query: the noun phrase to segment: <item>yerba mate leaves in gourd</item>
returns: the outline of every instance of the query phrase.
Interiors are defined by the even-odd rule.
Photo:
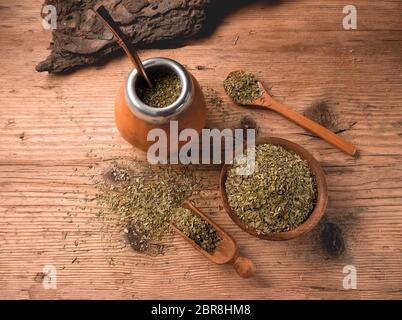
[[[235,214],[249,226],[253,228],[260,234],[267,234],[292,230],[306,221],[315,207],[317,195],[317,188],[314,176],[308,163],[295,153],[287,150],[280,146],[265,144],[256,147],[256,165],[254,174],[247,176],[235,175],[236,164],[229,169],[225,186],[229,204]]]
[[[182,208],[178,208],[175,213],[173,217],[172,221],[177,228],[202,248],[208,252],[213,253],[218,245],[222,239],[217,231],[214,227],[201,217],[188,209]]]
[[[148,87],[144,80],[140,80],[140,81],[136,90],[138,97],[146,104],[151,107],[160,108],[168,106],[172,104],[177,100],[180,95],[181,91],[181,82],[179,77],[176,73],[167,71],[163,71],[159,72],[151,72],[149,76],[152,82],[153,86],[152,88]]]

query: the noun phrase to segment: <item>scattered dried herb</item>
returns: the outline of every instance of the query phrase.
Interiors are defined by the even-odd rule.
[[[230,73],[228,77],[224,80],[223,84],[226,92],[237,104],[245,105],[249,104],[253,101],[261,96],[262,92],[258,84],[258,81],[253,74],[240,71]]]
[[[172,220],[176,227],[181,231],[188,237],[209,253],[213,253],[221,240],[222,240],[217,231],[214,227],[205,220],[198,215],[192,212],[191,210],[183,208],[176,209],[176,211]]]
[[[119,167],[116,164],[112,166],[111,169],[106,172],[102,177],[110,183],[116,183],[128,181],[130,180],[130,176],[127,170],[124,169]]]
[[[255,154],[256,158],[255,171],[252,175],[246,176],[236,175],[235,169],[238,165],[233,165],[229,170],[225,187],[227,192],[229,204],[235,214],[249,226],[253,228],[260,234],[267,234],[292,230],[306,221],[315,207],[317,195],[317,190],[315,178],[307,162],[298,155],[279,146],[267,144],[256,146]]]
[[[118,182],[105,179],[109,174],[103,176],[106,183],[101,189],[99,196],[100,203],[107,208],[108,213],[117,216],[117,223],[125,232],[133,249],[139,252],[146,252],[152,254],[157,254],[162,252],[163,243],[171,232],[170,227],[170,221],[176,209],[181,206],[183,201],[197,192],[199,185],[191,171],[161,167],[159,171],[151,173],[148,179],[139,178],[135,172],[120,167],[114,168],[118,165],[113,163],[113,168],[109,172],[118,172],[117,176],[122,178]]]
[[[136,90],[138,97],[146,104],[152,107],[158,108],[162,108],[170,105],[174,103],[180,95],[181,91],[181,82],[179,76],[175,73],[171,71],[160,71],[156,72],[150,72],[149,77],[153,85],[152,89],[147,85],[145,81],[141,79],[138,84]]]
[[[206,91],[206,100],[208,105],[210,105],[220,107],[223,103],[223,101],[216,90],[211,88],[207,88]]]

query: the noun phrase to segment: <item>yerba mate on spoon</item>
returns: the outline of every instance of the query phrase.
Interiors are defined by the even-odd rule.
[[[218,265],[227,264],[232,264],[237,273],[244,278],[249,278],[255,273],[256,268],[253,262],[249,259],[239,254],[236,243],[231,236],[227,234],[224,230],[211,219],[197,208],[189,201],[185,201],[181,207],[187,211],[175,218],[171,224],[172,228],[196,249],[211,261]],[[189,217],[192,214],[196,215],[196,219]],[[197,222],[198,219],[202,219],[204,223]],[[187,220],[190,219],[190,224]]]
[[[225,90],[235,103],[245,106],[249,106],[269,109],[278,113],[307,130],[331,144],[347,154],[355,157],[357,150],[353,144],[340,137],[331,131],[315,122],[289,109],[272,97],[263,86],[260,81],[257,80],[253,74],[240,71],[235,71],[230,73],[224,81],[224,86]]]

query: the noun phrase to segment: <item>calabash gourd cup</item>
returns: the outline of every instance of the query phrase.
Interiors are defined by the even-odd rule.
[[[200,134],[202,129],[205,125],[206,115],[206,103],[201,89],[196,79],[179,63],[171,59],[158,57],[145,60],[143,63],[145,70],[150,73],[160,71],[168,71],[173,72],[178,75],[181,83],[181,91],[179,96],[174,103],[168,106],[161,108],[152,107],[141,101],[137,94],[137,89],[141,79],[136,69],[132,70],[120,89],[115,102],[115,119],[117,128],[124,139],[134,146],[146,152],[155,141],[147,141],[148,134],[151,130],[156,128],[164,130],[167,136],[168,150],[175,153],[179,150],[170,150],[170,121],[178,121],[178,132],[186,128],[194,129]],[[179,148],[187,142],[179,142],[176,148]]]
[[[227,175],[230,165],[224,165],[221,172],[220,181],[220,191],[224,209],[235,223],[242,229],[248,233],[256,237],[267,240],[288,240],[296,238],[303,235],[313,229],[318,223],[324,215],[328,200],[328,191],[324,172],[316,159],[305,149],[299,145],[287,140],[279,138],[270,137],[257,139],[256,145],[263,144],[269,144],[278,145],[287,150],[292,151],[299,155],[302,159],[306,160],[310,167],[315,177],[317,186],[317,197],[315,206],[309,218],[301,225],[289,231],[266,234],[259,233],[253,228],[249,226],[234,213],[229,204],[225,186]]]

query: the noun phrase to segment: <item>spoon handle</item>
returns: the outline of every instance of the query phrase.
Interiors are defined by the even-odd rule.
[[[345,153],[351,156],[355,156],[357,151],[356,147],[350,142],[337,135],[333,132],[315,122],[292,110],[277,101],[267,94],[265,94],[263,98],[259,100],[263,106],[275,111],[283,116],[319,137],[336,147]]]

